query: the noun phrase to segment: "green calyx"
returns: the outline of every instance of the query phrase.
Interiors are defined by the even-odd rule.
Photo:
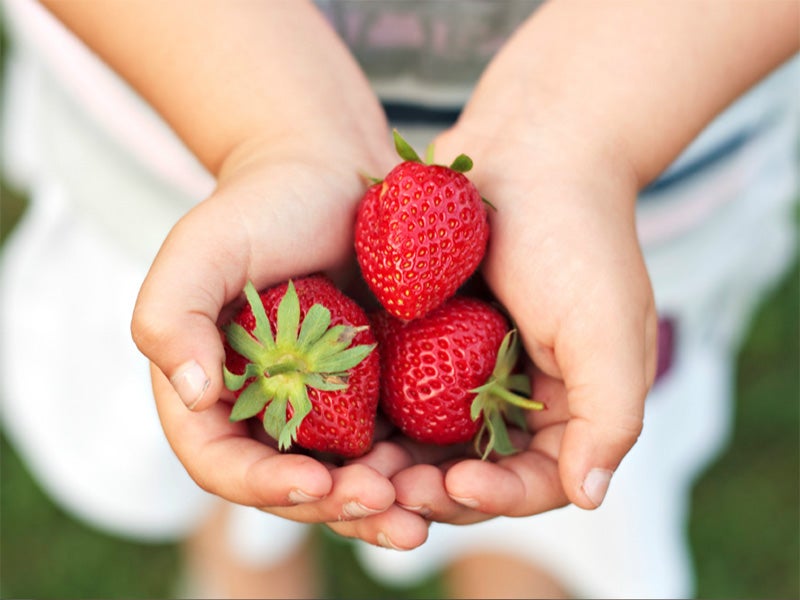
[[[274,335],[266,311],[252,282],[248,282],[244,289],[246,298],[255,318],[256,325],[251,333],[235,321],[224,328],[228,343],[234,350],[248,360],[244,373],[236,375],[224,367],[224,384],[232,391],[242,390],[231,411],[230,421],[239,421],[255,416],[264,408],[263,425],[268,434],[276,440],[281,450],[288,449],[297,438],[297,429],[312,409],[307,388],[312,387],[322,391],[339,391],[347,388],[349,371],[361,362],[374,348],[375,344],[350,346],[356,335],[367,328],[341,325],[331,326],[331,311],[321,304],[314,304],[301,321],[301,309],[294,284],[289,280],[287,291],[278,306],[276,328]],[[293,410],[292,418],[287,421],[286,412],[290,404]]]
[[[421,164],[430,165],[434,164],[433,160],[434,154],[434,146],[432,142],[427,148],[424,162],[410,144],[394,129],[393,134],[396,151],[403,160],[421,163]],[[461,173],[466,173],[472,169],[473,165],[472,159],[467,154],[459,154],[448,167],[452,170]],[[493,211],[497,210],[495,206],[488,200],[484,197],[481,197],[482,202]],[[381,180],[368,177],[368,181],[373,184],[380,183]]]
[[[403,160],[429,165],[433,164],[434,147],[432,143],[429,145],[426,152],[426,157],[424,162],[410,144],[394,128],[393,133],[393,137],[396,151]],[[473,162],[471,158],[465,154],[459,154],[452,162],[449,166],[450,169],[460,173],[465,173],[471,170],[473,166]]]
[[[523,410],[540,410],[545,407],[542,403],[530,399],[531,389],[530,378],[526,375],[513,372],[519,355],[519,342],[516,330],[511,330],[505,336],[500,346],[494,370],[486,383],[472,390],[476,395],[471,406],[471,418],[475,421],[483,415],[483,422],[474,440],[476,450],[485,460],[492,451],[502,455],[510,455],[518,451],[511,442],[506,425],[506,418],[523,429],[527,428]],[[488,440],[483,443],[488,434]]]

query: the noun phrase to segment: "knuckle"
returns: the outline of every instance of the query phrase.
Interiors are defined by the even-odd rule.
[[[629,448],[633,446],[639,438],[643,430],[643,419],[637,415],[625,415],[617,418],[614,427],[614,436],[623,444]]]
[[[133,340],[136,345],[144,354],[148,354],[152,349],[157,347],[165,341],[168,336],[168,329],[158,317],[156,311],[152,310],[148,305],[137,302],[133,312],[131,323],[131,333]]]

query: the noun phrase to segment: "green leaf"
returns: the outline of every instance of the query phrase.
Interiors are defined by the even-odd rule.
[[[502,455],[510,455],[519,451],[513,445],[509,436],[505,421],[500,413],[496,411],[484,417],[486,422],[489,434],[489,440],[483,453],[481,458],[485,459],[493,451]]]
[[[260,374],[260,368],[254,363],[248,363],[243,374],[234,374],[225,366],[223,366],[223,380],[226,388],[231,391],[238,391],[245,384],[247,380]]]
[[[497,212],[497,210],[496,206],[492,204],[489,200],[482,196],[481,195],[481,199],[484,204],[490,209],[495,212]]]
[[[279,440],[282,431],[286,423],[286,417],[287,397],[285,391],[278,389],[278,393],[267,406],[264,414],[263,421],[264,430],[275,440]]]
[[[279,447],[282,450],[289,448],[292,442],[296,440],[297,434],[297,430],[302,422],[312,410],[312,405],[308,395],[306,386],[302,383],[296,388],[291,390],[288,396],[288,400],[293,409],[293,414],[291,419],[287,422],[277,438]]]
[[[247,359],[252,362],[256,362],[263,356],[265,349],[261,343],[254,339],[252,335],[243,327],[237,323],[233,322],[224,327],[224,331],[229,345],[238,353]]]
[[[453,160],[449,168],[453,170],[461,173],[465,173],[469,171],[473,168],[473,162],[471,158],[465,154],[460,154]]]
[[[506,387],[511,390],[525,396],[530,397],[532,390],[531,381],[528,375],[522,373],[510,375],[506,380]]]
[[[233,407],[229,418],[231,422],[240,421],[252,417],[259,413],[270,399],[263,394],[263,390],[257,381],[247,386],[237,399]]]
[[[255,318],[256,325],[252,334],[268,349],[274,347],[274,343],[271,326],[262,302],[258,293],[252,282],[248,280],[245,286],[244,290],[246,298]]]
[[[278,305],[277,320],[276,345],[282,347],[294,346],[297,341],[298,331],[300,319],[300,306],[298,297],[293,282],[290,280],[285,294]]]
[[[376,346],[375,344],[368,345],[363,343],[362,345],[354,346],[333,354],[327,356],[316,362],[314,366],[317,371],[322,373],[339,372],[346,371],[356,366],[369,355]]]
[[[310,373],[305,375],[304,380],[306,385],[322,391],[340,391],[348,388],[348,373],[328,373],[324,374],[318,373]]]
[[[477,421],[478,419],[484,411],[486,406],[485,395],[483,388],[489,386],[483,386],[470,391],[476,393],[478,393],[471,403],[470,412],[470,416],[473,421]]]
[[[517,406],[511,405],[504,405],[503,411],[508,421],[509,421],[524,431],[528,431],[528,425],[525,416],[525,410]]]
[[[503,381],[508,377],[516,365],[518,360],[520,345],[516,329],[512,329],[506,333],[498,350],[495,366],[492,375],[497,379]]]
[[[421,163],[423,162],[413,148],[404,140],[395,128],[393,131],[393,136],[396,150],[398,154],[403,160]]]
[[[371,186],[382,182],[384,179],[373,177],[375,176],[370,175],[366,172],[360,171],[359,176],[367,182]]]
[[[318,361],[330,355],[343,350],[349,345],[351,341],[346,334],[346,326],[342,325],[337,325],[328,329],[319,339],[307,353],[307,359],[313,370],[321,370],[314,367]]]
[[[329,327],[331,322],[331,315],[329,309],[320,304],[314,304],[307,312],[302,324],[297,340],[299,348],[304,351],[318,341],[322,337]]]

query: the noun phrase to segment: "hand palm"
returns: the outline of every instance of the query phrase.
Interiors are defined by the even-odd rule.
[[[633,227],[633,220],[623,202],[600,187],[573,178],[510,176],[502,180],[486,178],[480,188],[499,208],[492,216],[492,236],[484,272],[490,287],[511,314],[532,360],[533,396],[547,405],[547,410],[527,415],[532,435],[518,437],[521,453],[492,462],[449,456],[435,466],[420,463],[395,475],[398,502],[437,520],[459,523],[479,521],[498,514],[520,516],[542,512],[572,502],[589,509],[599,503],[583,480],[593,467],[611,472],[636,439],[641,426],[644,393],[653,380],[655,316],[649,283]],[[438,459],[430,452],[419,460],[433,462]]]
[[[354,174],[299,160],[270,160],[248,163],[220,181],[217,192],[182,219],[164,243],[163,260],[156,261],[149,280],[163,283],[165,277],[180,273],[182,285],[189,286],[196,305],[188,310],[208,335],[197,337],[198,351],[216,352],[221,369],[222,348],[216,326],[226,318],[248,278],[261,288],[309,272],[336,271],[342,280],[351,254],[353,213],[363,185]],[[255,506],[284,517],[305,522],[336,522],[383,511],[392,506],[395,496],[388,478],[400,468],[402,459],[386,445],[379,445],[365,457],[339,468],[302,455],[280,454],[269,445],[253,439],[247,424],[229,422],[229,404],[216,402],[219,397],[231,397],[220,385],[220,375],[204,394],[199,412],[188,412],[165,376],[155,366],[152,371],[156,402],[166,436],[189,473],[206,490],[237,503]],[[420,544],[428,529],[421,519],[406,513],[393,517],[403,523],[402,532],[394,534],[394,542],[406,546]],[[339,531],[375,541],[381,522],[371,525],[339,525]],[[194,257],[189,265],[179,258],[187,256]]]

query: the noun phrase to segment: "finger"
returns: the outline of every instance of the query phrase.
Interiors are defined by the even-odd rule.
[[[445,486],[445,472],[440,468],[433,465],[419,464],[399,472],[392,480],[396,490],[398,506],[432,521],[454,524],[469,524],[485,520],[491,516],[479,512],[461,503],[457,502],[449,495]]]
[[[260,507],[269,506],[289,506],[299,503],[317,502],[329,495],[333,488],[333,479],[327,467],[310,457],[292,454],[281,454],[269,446],[250,438],[245,422],[231,423],[228,418],[228,407],[220,403],[203,412],[195,413],[186,411],[177,394],[164,375],[155,366],[151,368],[156,403],[163,430],[175,453],[193,479],[205,490],[237,504]]]
[[[353,521],[383,513],[393,505],[395,498],[395,490],[389,480],[374,469],[363,464],[351,464],[331,470],[332,487],[330,493],[322,499],[294,506],[270,507],[268,512],[290,519],[303,522],[324,523],[338,521]]]
[[[528,449],[494,463],[478,460],[463,461],[450,468],[445,477],[445,485],[448,495],[458,503],[488,515],[527,516],[537,514],[563,506],[569,502],[562,486],[558,466],[558,455],[564,425],[555,425],[536,432]]]
[[[354,208],[345,202],[338,204],[333,200],[315,204],[325,183],[308,175],[299,165],[279,165],[259,168],[256,180],[228,181],[225,188],[197,206],[178,222],[167,237],[143,284],[136,302],[131,325],[133,338],[140,350],[166,374],[186,406],[194,410],[204,410],[219,398],[223,389],[222,370],[224,351],[217,324],[222,308],[238,298],[248,278],[259,290],[292,277],[343,265],[351,250],[350,237],[352,221],[346,213]],[[354,174],[349,185],[330,192],[356,197],[362,184]],[[327,212],[338,210],[333,220]],[[295,224],[303,222],[300,232]]]
[[[560,458],[561,477],[568,496],[572,502],[584,508],[595,508],[602,503],[614,472],[623,458],[637,440],[643,426],[644,401],[652,379],[653,350],[647,346],[654,343],[649,320],[656,317],[651,307],[642,319],[632,319],[627,315],[614,315],[608,320],[600,319],[591,323],[582,323],[585,340],[604,340],[601,347],[575,341],[574,332],[567,332],[562,366],[571,418],[566,427]]]
[[[385,478],[390,479],[398,472],[412,465],[413,463],[413,457],[407,450],[397,443],[389,441],[382,441],[374,444],[368,453],[361,457],[348,461],[348,464],[360,464],[369,467],[384,476]]]
[[[526,411],[527,422],[530,430],[534,432],[558,423],[566,423],[570,417],[566,391],[563,380],[546,374],[533,365],[529,365],[528,372],[531,378],[532,392],[532,398],[545,406],[542,410],[532,410]]]
[[[354,521],[328,523],[328,527],[337,534],[351,538],[357,538],[374,545],[396,550],[410,550],[421,545],[426,541],[428,534],[429,522],[420,516],[405,510],[397,505],[393,505],[384,512],[376,515]]]
[[[446,461],[453,459],[463,458],[465,456],[477,456],[472,443],[460,443],[445,445],[444,446],[416,441],[402,434],[397,433],[390,440],[404,449],[410,456],[413,464],[425,464],[440,465]]]
[[[234,299],[244,284],[245,273],[238,273],[228,281],[231,264],[248,265],[247,247],[244,239],[231,239],[230,233],[238,228],[233,216],[220,209],[221,204],[206,201],[188,213],[172,230],[162,246],[141,288],[134,310],[131,326],[132,335],[137,346],[168,378],[184,405],[193,410],[203,410],[215,402],[223,390],[221,366],[224,360],[224,351],[217,324],[217,318],[224,305]],[[221,263],[223,249],[228,266]]]

